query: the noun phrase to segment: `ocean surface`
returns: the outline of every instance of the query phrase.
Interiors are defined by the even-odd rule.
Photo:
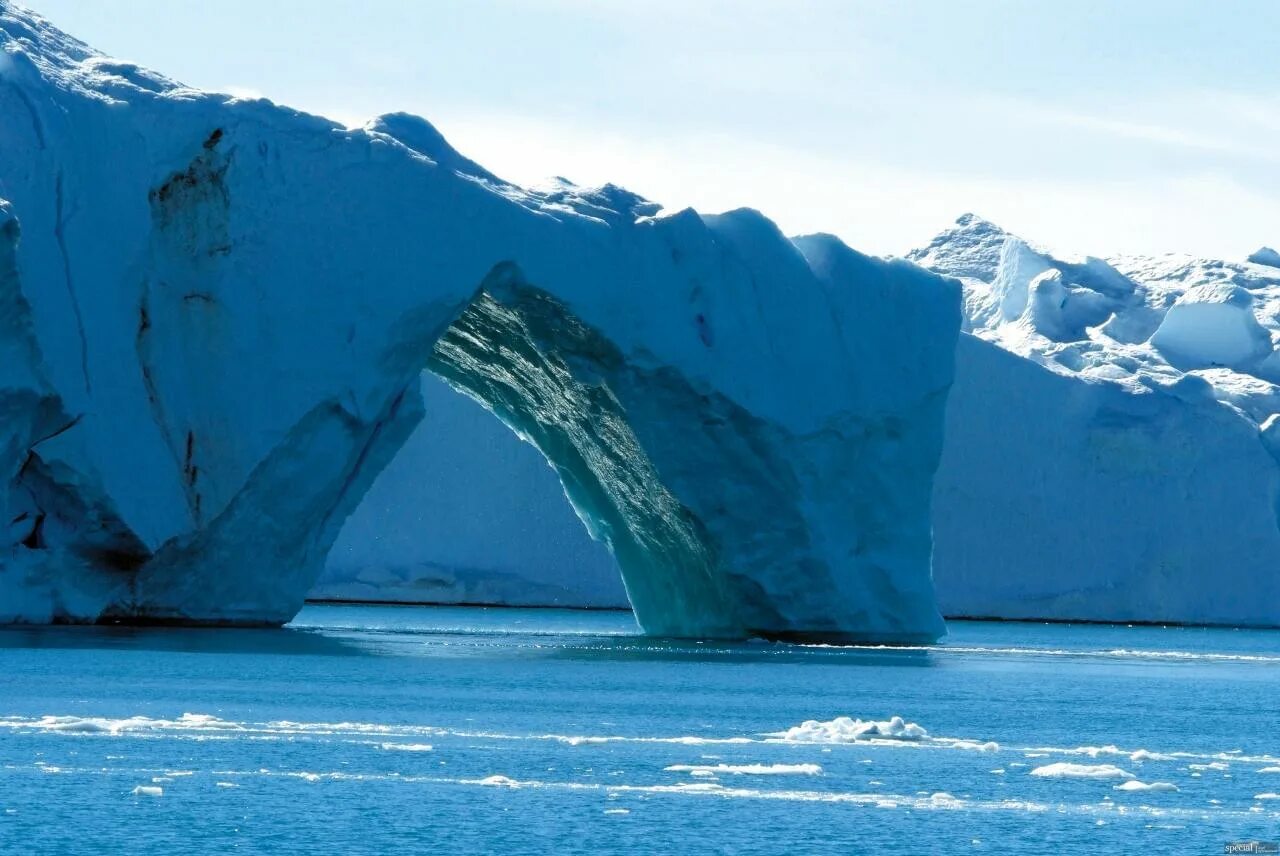
[[[1280,839],[1280,632],[956,622],[942,645],[907,649],[675,642],[644,638],[627,613],[462,608],[311,605],[284,631],[64,627],[0,629],[0,852],[28,854],[389,853],[1221,853],[1228,841]]]

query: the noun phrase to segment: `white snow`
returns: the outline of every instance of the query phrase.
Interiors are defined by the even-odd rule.
[[[134,787],[131,792],[132,795],[137,796],[160,797],[163,795],[163,788],[158,786],[152,786],[140,785]]]
[[[0,46],[10,58],[0,86],[0,186],[8,202],[0,216],[0,392],[8,415],[0,432],[0,502],[10,540],[0,558],[0,621],[129,621],[269,625],[289,620],[318,576],[345,521],[424,416],[419,376],[427,368],[478,400],[547,458],[590,534],[611,548],[639,623],[649,633],[676,636],[918,642],[942,635],[930,577],[930,499],[959,324],[959,287],[903,261],[866,258],[826,234],[788,239],[763,215],[748,208],[713,216],[669,210],[615,186],[524,189],[502,181],[456,152],[423,120],[395,113],[356,130],[269,103],[194,91],[150,72],[105,58],[22,9],[0,5]],[[421,555],[386,570],[412,585]]]
[[[1067,778],[1106,779],[1110,778],[1133,779],[1134,775],[1116,766],[1107,764],[1095,765],[1088,765],[1065,762],[1058,762],[1038,767],[1030,771],[1029,775],[1044,778]]]

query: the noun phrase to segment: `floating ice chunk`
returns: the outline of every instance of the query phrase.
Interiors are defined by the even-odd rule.
[[[223,781],[219,781],[215,783],[216,787],[225,789],[238,788],[241,786],[237,784],[230,782]]]
[[[125,732],[175,730],[244,730],[244,726],[239,723],[225,721],[210,715],[185,713],[175,720],[158,719],[142,716],[117,718],[62,716],[45,715],[38,720],[6,720],[4,724],[19,727],[28,727],[56,733],[118,735]]]
[[[1146,783],[1136,780],[1129,780],[1113,787],[1114,790],[1133,792],[1176,792],[1180,789],[1175,784],[1164,782],[1158,782]]]
[[[1207,770],[1224,771],[1229,769],[1229,763],[1218,761],[1201,764],[1189,764],[1188,769],[1194,771],[1203,771]]]
[[[1113,755],[1122,755],[1126,753],[1114,745],[1109,744],[1104,746],[1083,746],[1072,749],[1059,750],[1066,754],[1075,754],[1084,755],[1092,758],[1096,758],[1102,755],[1112,756]]]
[[[1280,766],[1268,766],[1259,769],[1255,772],[1260,773],[1268,774],[1273,773],[1280,773]]]
[[[1130,760],[1135,761],[1163,761],[1174,760],[1174,756],[1166,754],[1158,753],[1143,749],[1139,749],[1130,754]]]
[[[428,752],[433,750],[432,744],[383,742],[379,745],[382,750],[393,751],[418,752]]]
[[[702,792],[709,792],[723,790],[723,786],[717,783],[711,782],[697,782],[695,783],[679,783],[671,787],[670,790],[679,791]]]
[[[131,795],[138,796],[159,797],[163,795],[163,788],[158,786],[153,786],[140,785],[132,788]]]
[[[1134,775],[1116,766],[1107,764],[1095,765],[1088,765],[1065,762],[1060,762],[1034,768],[1029,775],[1046,778],[1074,778],[1103,779],[1110,778],[1133,779]]]
[[[1272,792],[1266,792],[1253,795],[1255,800],[1280,800],[1280,793]]]
[[[820,765],[809,763],[801,764],[754,764],[732,765],[728,764],[706,765],[670,765],[663,769],[669,772],[687,772],[694,776],[702,776],[720,774],[745,775],[820,775],[824,771]]]
[[[607,809],[602,812],[606,815],[625,815],[630,814],[630,809],[619,808],[621,809]]]
[[[948,746],[952,748],[973,750],[983,752],[998,752],[1000,748],[999,744],[993,741],[989,741],[983,742],[974,740],[941,738],[935,738],[938,744]]]
[[[492,775],[477,781],[476,783],[487,786],[498,786],[514,788],[520,787],[521,783],[508,777],[501,775]]]
[[[906,722],[901,716],[894,716],[888,721],[875,721],[838,717],[829,721],[808,720],[801,724],[781,732],[769,733],[765,736],[780,738],[787,741],[810,743],[849,743],[865,740],[879,739],[916,741],[928,738],[928,732],[918,724]]]

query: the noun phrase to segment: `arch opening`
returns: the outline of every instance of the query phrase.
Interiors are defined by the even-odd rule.
[[[614,389],[628,371],[626,362],[609,341],[576,318],[557,299],[525,282],[514,264],[498,266],[469,306],[437,342],[426,368],[481,402],[516,433],[535,444],[559,475],[567,496],[593,537],[607,544],[616,558],[636,619],[647,633],[666,636],[741,636],[744,628],[733,598],[715,572],[715,549],[700,521],[668,489],[642,446]]]

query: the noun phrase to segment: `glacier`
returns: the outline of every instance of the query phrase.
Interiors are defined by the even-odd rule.
[[[1280,429],[1276,344],[1280,339],[1280,264],[1269,266],[1265,249],[1238,263],[1176,255],[1103,259],[1056,256],[974,215],[966,215],[908,258],[964,284],[965,312],[934,495],[934,575],[941,612],[952,617],[1156,622],[1280,626],[1280,471],[1277,464]],[[539,554],[537,574],[511,569],[487,537],[468,538],[461,579],[473,568],[508,570],[502,602],[592,606],[623,606],[626,600],[607,589],[616,567],[584,558],[591,542],[577,521],[531,501],[508,510],[555,542],[561,555]],[[423,502],[422,489],[408,477],[439,457],[471,472],[469,502],[479,508],[487,494],[485,457],[454,442],[403,451],[386,471],[403,474],[396,504]],[[436,410],[445,437],[467,434],[464,403],[446,389]],[[430,599],[451,602],[494,600],[492,588],[479,597],[460,586],[435,585]],[[346,537],[362,543],[379,535],[377,519],[354,516]],[[551,476],[535,468],[525,473],[532,491],[554,489]],[[442,555],[440,546],[417,541],[418,559]],[[332,568],[333,584],[357,577],[351,568]],[[375,563],[362,572],[376,577]]]
[[[455,151],[425,120],[395,113],[355,130],[267,102],[195,91],[136,65],[104,57],[29,11],[0,3],[0,198],[5,199],[0,289],[3,308],[4,495],[10,536],[0,557],[0,621],[274,625],[289,621],[318,577],[345,522],[424,417],[420,375],[425,368],[469,395],[548,459],[585,528],[611,550],[641,627],[656,635],[894,642],[930,641],[943,633],[930,575],[930,505],[961,316],[959,284],[905,261],[867,258],[826,234],[788,240],[764,215],[745,209],[713,216],[669,210],[613,185],[584,189],[565,181],[530,190],[504,182]]]

